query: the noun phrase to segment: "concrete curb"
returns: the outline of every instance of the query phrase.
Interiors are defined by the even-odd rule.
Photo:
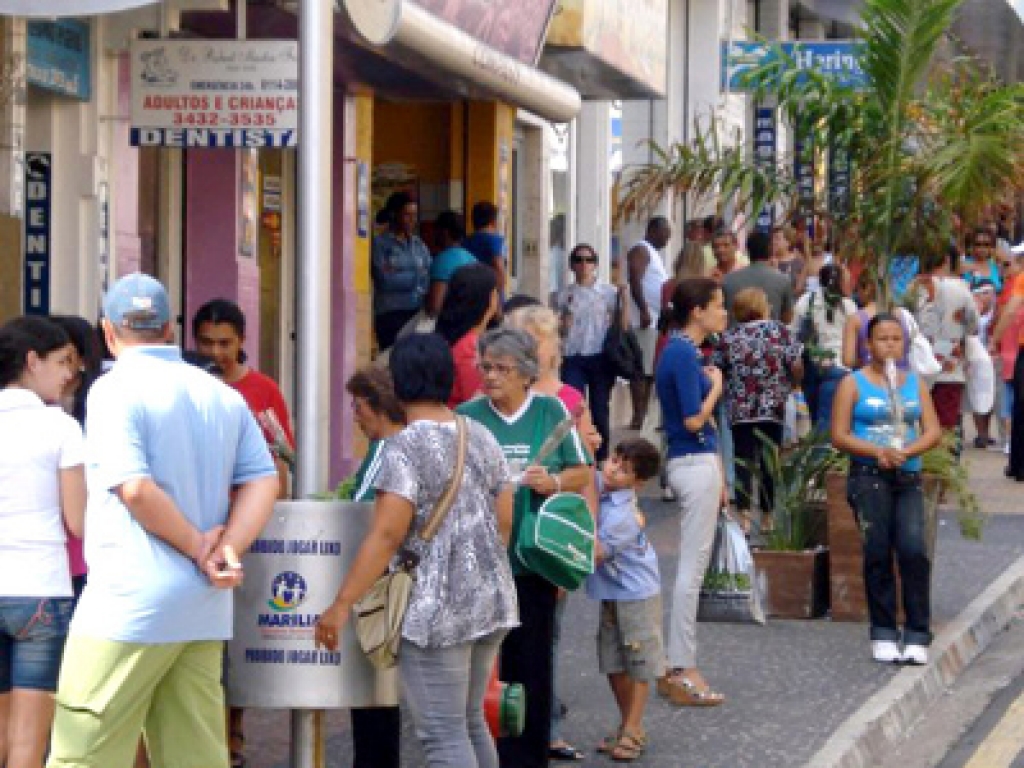
[[[867,768],[879,764],[886,753],[894,746],[976,657],[982,653],[996,635],[1006,627],[1024,601],[1024,557],[1021,557],[939,633],[930,650],[931,662],[925,667],[907,667],[846,720],[807,764],[807,768]]]

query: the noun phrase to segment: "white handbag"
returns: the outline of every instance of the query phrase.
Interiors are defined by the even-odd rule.
[[[974,414],[989,414],[993,408],[995,396],[995,374],[993,362],[978,336],[968,336],[965,345],[965,356],[967,363],[966,388],[969,403]]]

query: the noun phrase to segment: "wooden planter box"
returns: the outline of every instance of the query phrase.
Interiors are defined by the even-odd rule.
[[[822,546],[815,549],[801,552],[773,551],[758,549],[753,550],[758,585],[764,598],[764,608],[766,615],[777,618],[792,619],[811,619],[824,615],[828,609],[829,592],[828,571],[829,551]]]
[[[831,617],[837,621],[865,622],[869,619],[863,577],[863,553],[861,533],[853,511],[847,501],[847,478],[845,474],[830,473],[827,478],[827,542],[829,550],[829,584]],[[924,477],[923,490],[925,501],[925,533],[929,558],[934,562],[937,528],[937,515],[938,501],[941,490],[941,481],[933,477]],[[901,594],[897,569],[897,596]],[[902,621],[902,607],[900,607],[900,621]]]

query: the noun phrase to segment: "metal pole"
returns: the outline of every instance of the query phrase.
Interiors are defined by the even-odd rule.
[[[299,4],[299,54],[300,62],[298,208],[298,248],[296,270],[297,305],[296,310],[296,436],[297,440],[295,486],[295,497],[304,498],[326,488],[329,420],[328,402],[329,386],[327,366],[319,363],[328,359],[330,325],[328,321],[330,276],[333,85],[333,0],[305,0]],[[321,725],[323,713],[307,710],[294,710],[291,715],[291,768],[323,768],[323,757]]]

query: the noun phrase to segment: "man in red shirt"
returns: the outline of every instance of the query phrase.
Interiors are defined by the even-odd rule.
[[[277,384],[267,376],[248,366],[242,346],[245,339],[245,315],[237,304],[225,299],[214,299],[201,306],[193,318],[193,334],[198,352],[212,358],[221,369],[223,381],[239,392],[259,423],[269,446],[277,468],[280,481],[280,498],[288,498],[288,465],[283,454],[291,454],[294,448],[294,439],[287,407]],[[244,764],[243,710],[231,707],[228,720],[229,742],[232,765]]]

